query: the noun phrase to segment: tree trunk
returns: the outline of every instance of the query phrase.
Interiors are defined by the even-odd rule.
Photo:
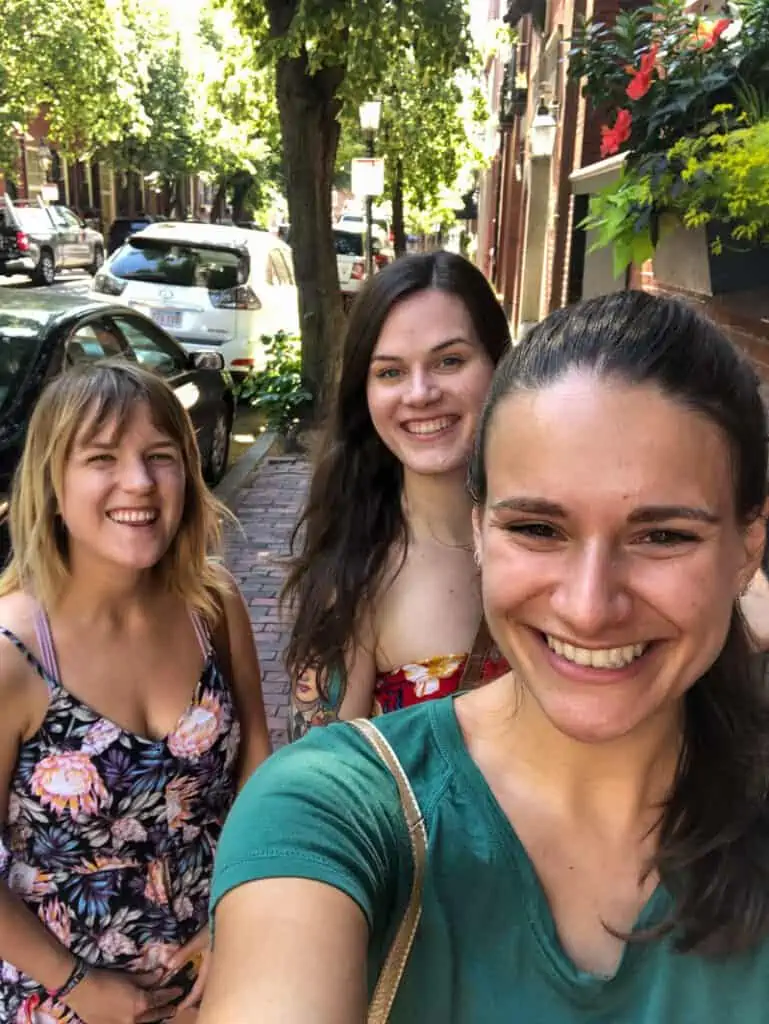
[[[403,174],[403,164],[402,159],[398,158],[392,183],[392,194],[391,198],[392,212],[392,227],[394,239],[394,248],[396,258],[404,256],[407,250],[407,244],[404,219]]]
[[[335,375],[337,355],[344,324],[332,228],[332,184],[340,127],[337,118],[340,108],[337,92],[345,74],[342,68],[325,68],[314,75],[309,74],[306,53],[297,57],[280,59],[277,66],[276,93],[282,132],[287,196],[291,228],[291,239],[299,297],[299,310],[302,339],[303,375],[307,386],[317,401]],[[283,27],[276,13],[273,17],[273,31],[278,35]],[[287,9],[280,3],[280,14]]]
[[[232,221],[236,223],[247,220],[245,204],[248,193],[254,180],[254,176],[246,171],[235,173],[233,180]]]
[[[222,177],[218,183],[216,192],[214,196],[210,216],[210,223],[218,223],[221,219],[226,197],[226,191],[227,185],[226,178]]]

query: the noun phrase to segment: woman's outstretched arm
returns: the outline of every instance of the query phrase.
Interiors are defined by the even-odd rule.
[[[255,881],[237,887],[222,898],[215,913],[215,939],[213,960],[198,1024],[308,1024],[364,1024],[367,1010],[366,964],[368,929],[362,909],[347,895],[325,883],[297,878],[280,878]]]

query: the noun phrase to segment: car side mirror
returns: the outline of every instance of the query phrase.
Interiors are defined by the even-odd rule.
[[[200,351],[191,353],[191,363],[194,368],[200,370],[207,370],[222,371],[225,367],[225,361],[221,353],[213,351]]]

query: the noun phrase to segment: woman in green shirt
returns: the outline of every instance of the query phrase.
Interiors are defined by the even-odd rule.
[[[479,690],[387,716],[379,726],[403,764],[423,812],[429,841],[420,924],[390,1018],[393,1024],[763,1024],[769,1017],[769,707],[763,682],[751,673],[750,649],[737,602],[762,559],[767,448],[756,374],[717,328],[684,304],[627,291],[553,313],[500,363],[479,428],[469,479],[475,500],[474,529],[489,628],[514,671]],[[408,898],[414,865],[396,785],[366,741],[351,725],[336,725],[276,755],[255,774],[238,799],[220,842],[213,896],[217,941],[200,1024],[358,1024]]]

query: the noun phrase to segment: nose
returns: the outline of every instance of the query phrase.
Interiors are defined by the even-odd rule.
[[[622,576],[621,566],[611,549],[597,544],[592,544],[576,549],[552,597],[552,608],[575,640],[599,637],[608,630],[623,622],[631,607],[631,600]]]
[[[145,459],[137,456],[126,461],[121,476],[121,484],[126,491],[133,493],[141,493],[151,490],[154,486],[155,482],[149,465]]]
[[[433,403],[440,397],[440,389],[435,382],[430,372],[421,367],[416,367],[410,375],[406,399],[409,404],[421,406]]]

